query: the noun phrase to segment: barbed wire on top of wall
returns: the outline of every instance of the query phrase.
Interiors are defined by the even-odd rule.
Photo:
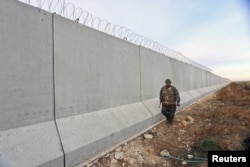
[[[84,25],[106,33],[119,38],[143,47],[147,48],[175,59],[202,69],[206,71],[212,72],[212,70],[188,58],[181,53],[177,51],[171,49],[163,45],[144,36],[140,35],[125,27],[114,24],[104,19],[99,18],[94,16],[90,13],[78,7],[71,3],[66,2],[66,0],[18,0],[20,1],[47,11],[53,13],[55,13],[62,16],[75,21]]]

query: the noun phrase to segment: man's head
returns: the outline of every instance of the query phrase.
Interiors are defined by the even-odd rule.
[[[166,79],[165,81],[166,87],[170,87],[171,85],[171,80],[170,79]]]

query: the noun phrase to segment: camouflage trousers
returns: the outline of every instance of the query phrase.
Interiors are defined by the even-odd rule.
[[[163,103],[162,107],[162,111],[161,111],[164,116],[165,116],[167,121],[168,121],[169,124],[172,124],[176,110],[176,105],[174,104],[164,105]]]

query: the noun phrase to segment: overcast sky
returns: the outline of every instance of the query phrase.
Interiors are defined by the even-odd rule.
[[[128,28],[135,33],[142,35],[167,47],[182,53],[185,56],[213,70],[214,73],[223,77],[231,79],[233,81],[246,80],[250,80],[250,0],[125,0],[64,0],[68,3],[71,3],[92,15],[94,17],[98,17],[111,23]],[[43,2],[46,0],[36,0],[36,2]],[[49,1],[58,2],[57,0],[47,0]]]
[[[112,23],[129,28],[134,32],[158,42],[167,47],[180,52],[187,57],[203,65],[212,69],[214,73],[232,80],[250,80],[250,4],[249,0],[128,0],[124,1],[120,0],[68,0],[65,2],[70,2],[95,16],[107,20]]]

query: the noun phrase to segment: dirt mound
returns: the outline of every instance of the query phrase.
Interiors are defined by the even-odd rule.
[[[208,166],[204,158],[207,158],[207,150],[243,150],[247,149],[247,143],[249,149],[250,123],[250,82],[234,82],[229,84],[229,85],[199,101],[193,105],[176,114],[172,128],[168,127],[167,123],[164,121],[140,136],[129,142],[121,146],[115,150],[87,165],[89,167],[113,166],[113,167],[160,166],[180,166],[184,159],[188,166]],[[188,160],[187,155],[197,157],[197,164],[195,165]],[[171,155],[170,159],[160,154],[163,150]]]
[[[245,82],[239,83],[233,82],[225,88],[224,88],[217,93],[219,93],[219,97],[217,99],[221,101],[223,103],[227,105],[246,106],[248,106],[250,101],[250,84],[248,84]]]

